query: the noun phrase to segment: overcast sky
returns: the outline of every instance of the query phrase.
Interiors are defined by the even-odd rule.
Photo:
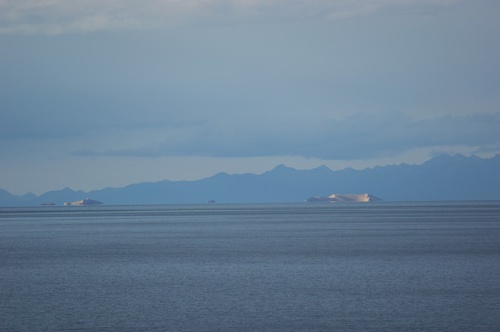
[[[458,153],[490,156],[500,151],[500,0],[238,0],[152,0],[134,1],[112,0],[0,0],[0,187],[16,194],[39,193],[66,187],[88,190],[146,181],[198,179],[220,172],[237,173],[261,173],[281,163],[297,168],[313,168],[324,164],[333,169],[348,167],[361,168],[387,164],[420,163],[439,153]]]

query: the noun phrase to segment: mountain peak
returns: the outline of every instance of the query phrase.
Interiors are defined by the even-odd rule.
[[[446,163],[451,162],[459,162],[467,160],[469,158],[459,153],[452,155],[446,153],[442,153],[435,156],[431,159],[423,163],[423,165],[429,165]]]
[[[296,169],[289,167],[283,164],[280,164],[278,165],[270,171],[269,171],[265,173],[274,173],[278,172],[282,173],[285,172],[296,171]]]
[[[324,165],[322,165],[313,169],[311,169],[311,171],[321,173],[327,173],[334,172],[331,169]]]

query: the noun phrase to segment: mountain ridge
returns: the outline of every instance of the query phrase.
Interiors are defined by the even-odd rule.
[[[49,191],[38,196],[30,193],[23,195],[14,195],[0,188],[0,206],[30,206],[51,203],[61,206],[64,202],[81,200],[88,197],[110,205],[145,204],[198,204],[213,201],[220,203],[265,203],[302,202],[312,196],[328,196],[334,193],[370,193],[386,201],[478,200],[500,200],[500,155],[485,159],[475,156],[467,157],[460,154],[452,155],[439,155],[419,165],[404,164],[381,166],[359,170],[349,168],[334,171],[323,165],[309,170],[298,170],[281,164],[266,172],[259,174],[248,173],[236,174],[219,173],[207,178],[191,181],[164,181],[135,183],[122,187],[110,187],[86,192],[66,187],[60,190]]]

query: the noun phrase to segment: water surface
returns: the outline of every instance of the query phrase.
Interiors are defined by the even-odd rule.
[[[500,202],[237,205],[50,207],[0,209],[0,331],[62,331],[66,330],[135,331],[141,330],[162,331],[383,331],[391,330],[496,331],[500,325]]]

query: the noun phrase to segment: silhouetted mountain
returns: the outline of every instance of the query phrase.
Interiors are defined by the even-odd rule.
[[[65,202],[71,201],[75,201],[80,199],[85,198],[86,193],[83,191],[75,191],[67,187],[61,190],[47,192],[38,197],[40,204],[47,203],[54,203],[58,205],[62,205]]]
[[[12,194],[5,190],[0,188],[0,206],[12,206],[29,205],[33,205],[33,202],[37,200],[37,196],[32,193],[28,193],[24,195],[16,195]]]
[[[323,166],[310,170],[298,170],[281,165],[260,175],[252,174],[238,174],[232,175],[221,173],[198,181],[165,181],[133,184],[122,188],[107,188],[90,192],[76,191],[69,188],[48,192],[38,197],[32,194],[21,196],[14,195],[0,189],[0,206],[37,205],[50,202],[61,206],[63,202],[79,200],[87,197],[101,201],[108,205],[133,204],[177,204],[206,203],[211,200],[221,203],[302,202],[312,196],[328,196],[334,193],[369,193],[387,201],[465,200],[500,200],[500,154],[487,160],[474,156],[468,157],[458,154],[453,156],[445,155],[436,157],[420,165],[409,165],[405,164],[371,168],[362,170],[347,169],[335,171]]]

